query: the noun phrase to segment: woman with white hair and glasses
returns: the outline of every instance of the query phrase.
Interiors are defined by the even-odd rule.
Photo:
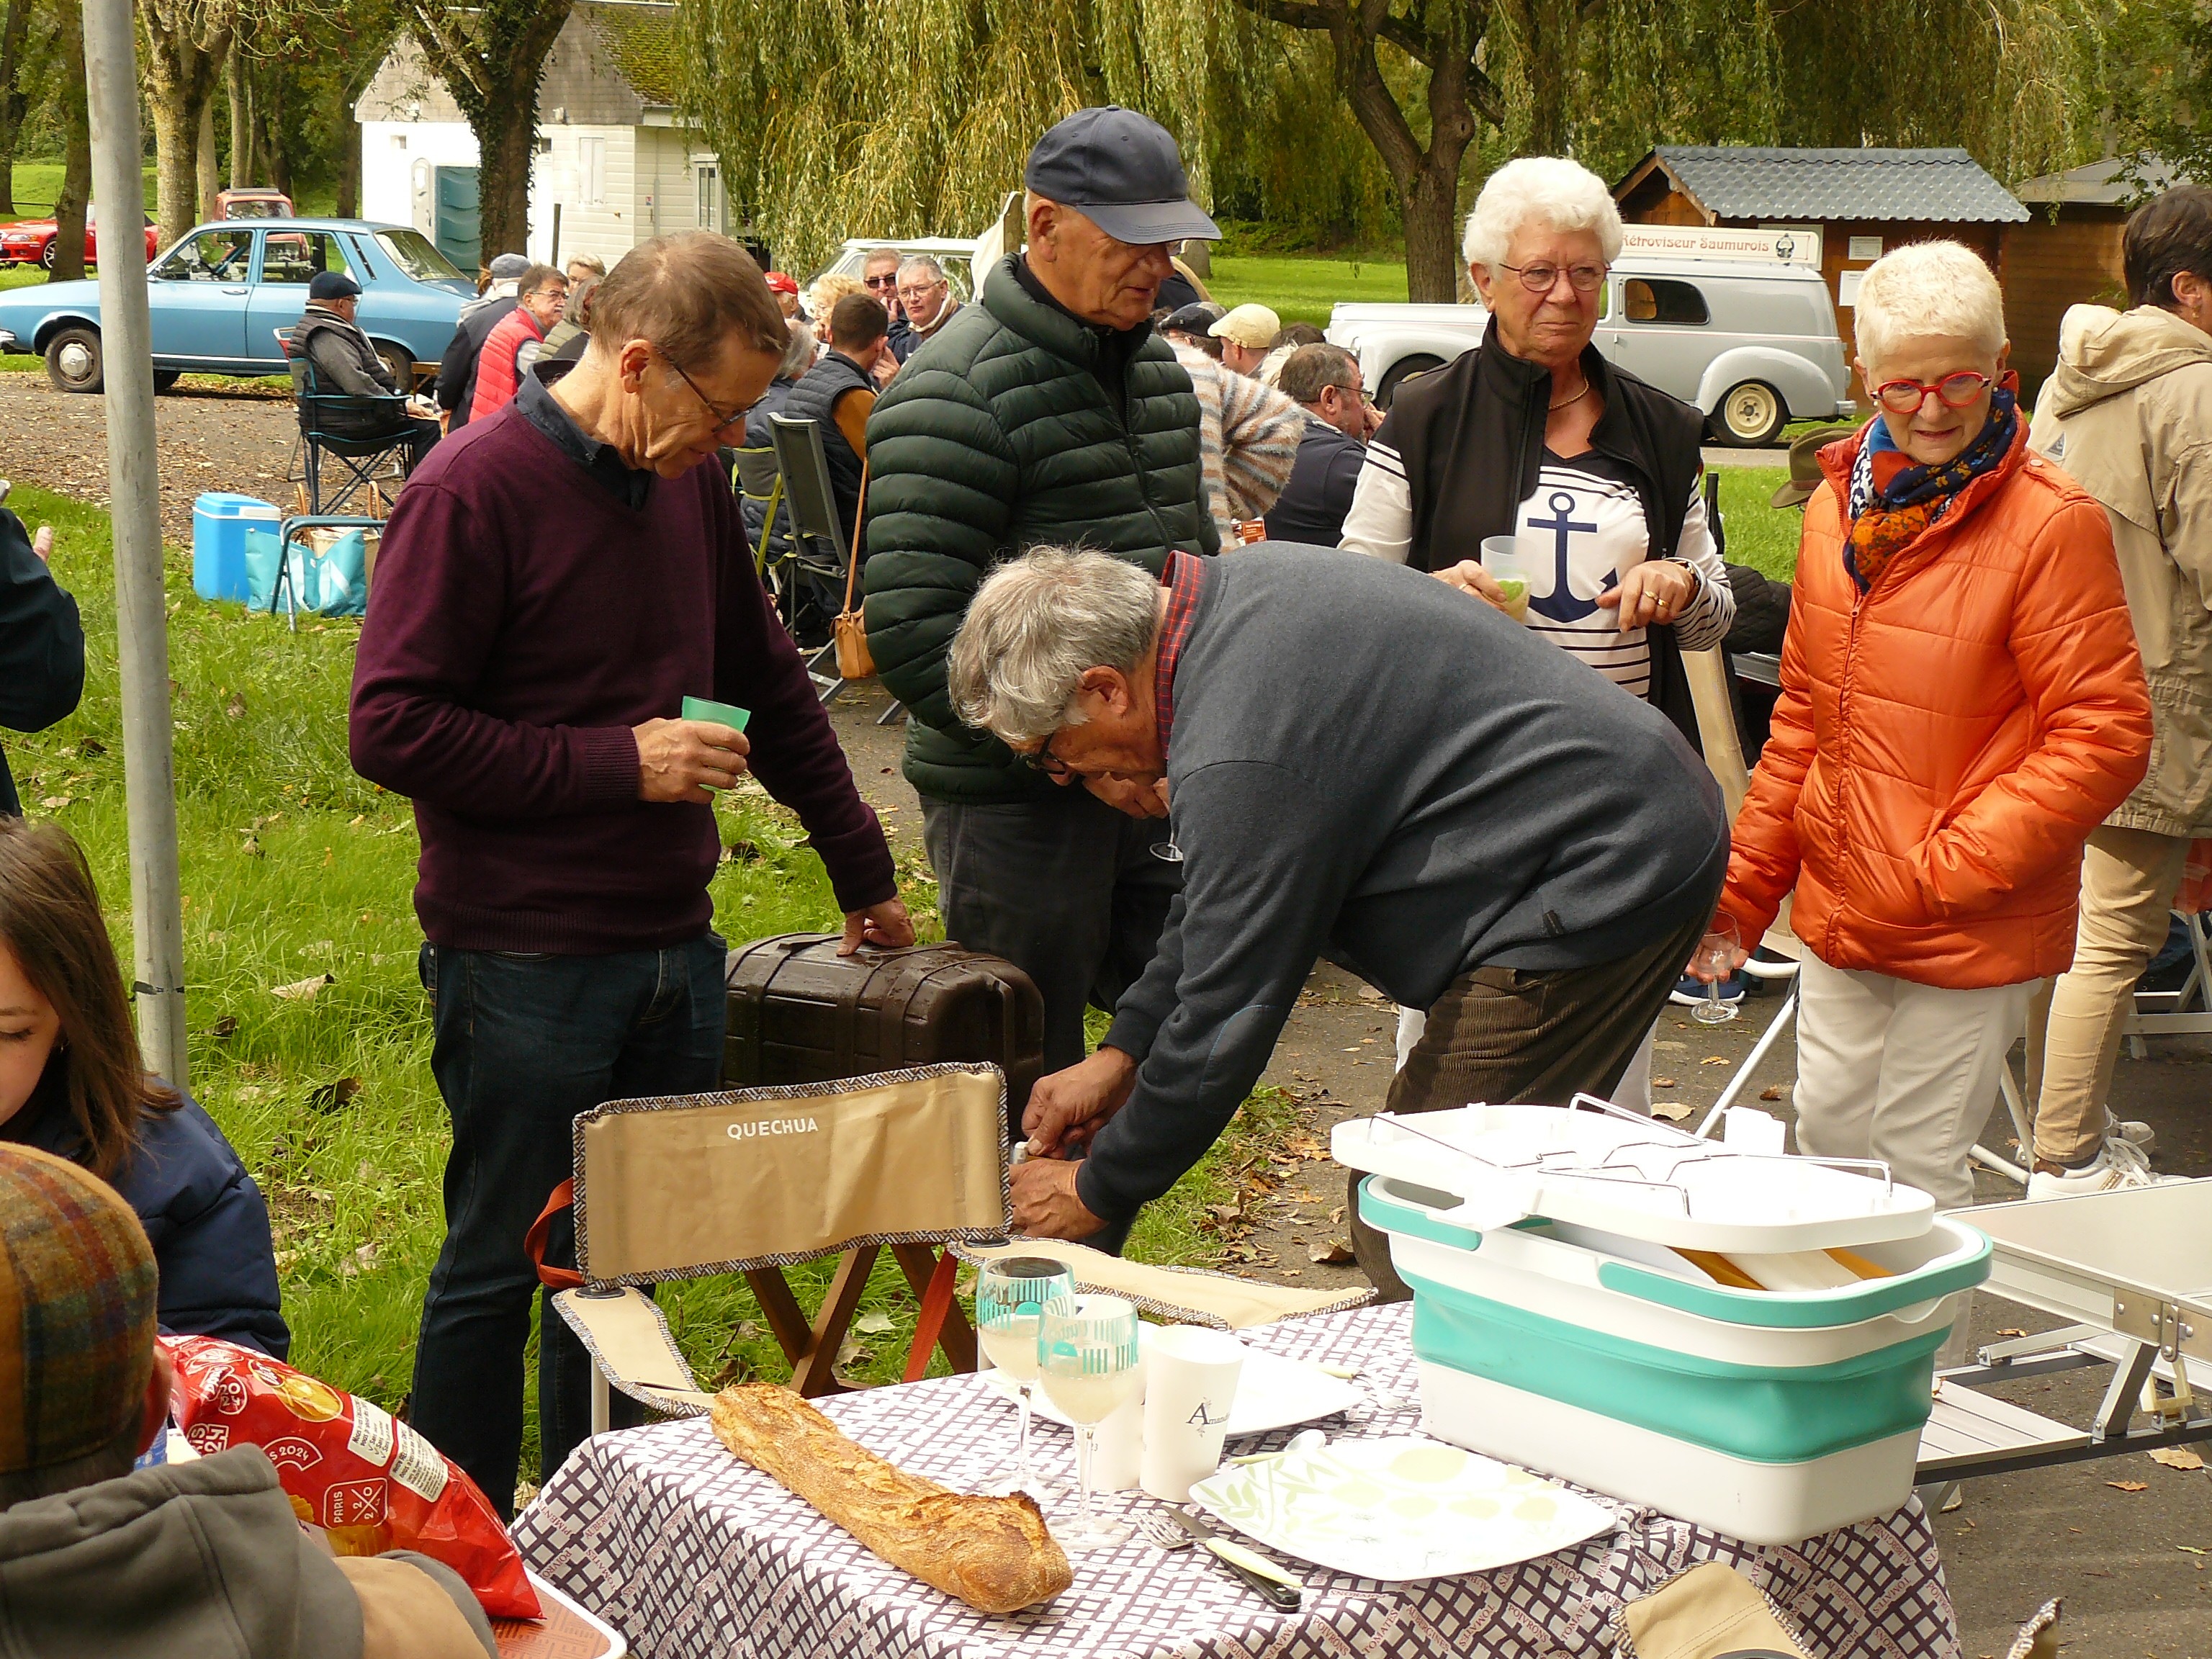
[[[1796,1103],[1799,1150],[1826,1157],[1879,1158],[1947,1209],[1973,1200],[1968,1152],[1995,1103],[2003,1057],[2023,1030],[2035,987],[2070,963],[2083,842],[2144,776],[2152,732],[2148,694],[2105,511],[2060,469],[2028,451],[1996,281],[1978,255],[1945,240],[1901,247],[1865,272],[1856,305],[1856,367],[1881,416],[1819,453],[1825,480],[1808,505],[1772,727],[1738,820],[1720,914],[1755,945],[1793,891],[1792,927],[1803,945]]]
[[[1510,535],[1551,563],[1529,583],[1523,623],[1663,712],[1696,747],[1697,722],[1679,652],[1718,645],[1735,612],[1725,573],[1709,531],[1701,494],[1703,416],[1606,361],[1592,343],[1610,266],[1624,240],[1620,213],[1602,181],[1575,161],[1536,156],[1509,162],[1486,183],[1468,222],[1464,248],[1470,276],[1492,317],[1480,347],[1444,369],[1402,384],[1368,452],[1340,543],[1346,549],[1422,568],[1505,610],[1505,592],[1480,560],[1484,538]]]

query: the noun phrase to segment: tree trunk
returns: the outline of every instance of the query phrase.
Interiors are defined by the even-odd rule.
[[[358,218],[360,186],[362,165],[362,140],[361,130],[352,113],[350,98],[337,111],[338,125],[337,153],[336,216],[342,218]]]
[[[534,100],[531,110],[499,112],[490,123],[492,131],[478,130],[480,149],[479,172],[480,263],[487,264],[497,253],[525,252],[528,227],[528,193],[535,134]]]
[[[12,218],[16,213],[12,188],[12,169],[18,137],[27,101],[20,87],[22,51],[31,9],[30,0],[8,0],[4,24],[0,24],[0,213]]]
[[[260,102],[267,107],[265,134],[269,160],[269,184],[289,196],[292,193],[293,173],[286,122],[287,85],[283,66],[280,64],[268,64],[262,83]]]
[[[218,213],[216,198],[222,185],[216,142],[215,98],[212,89],[201,105],[196,151],[196,184],[200,220],[213,220]]]
[[[234,46],[228,62],[228,94],[230,125],[230,186],[235,190],[253,185],[253,142],[251,83],[246,53]]]
[[[211,96],[234,35],[229,23],[211,24],[198,6],[179,3],[167,9],[148,3],[140,9],[142,35],[146,46],[143,70],[147,100],[155,130],[157,156],[157,219],[164,244],[183,237],[199,219],[199,155],[204,112]]]
[[[64,138],[64,170],[56,204],[57,240],[51,281],[76,281],[82,276],[86,209],[90,198],[92,162],[81,0],[62,0],[57,10],[63,44],[61,101]]]

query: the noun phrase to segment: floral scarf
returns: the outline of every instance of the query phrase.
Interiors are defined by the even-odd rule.
[[[1852,466],[1847,498],[1851,520],[1844,556],[1846,566],[1863,592],[1869,592],[1893,559],[1942,519],[1969,483],[1999,465],[2009,453],[2018,429],[2017,393],[2008,383],[1993,390],[1988,418],[1981,433],[1951,461],[1935,466],[1916,464],[1897,448],[1884,420],[1878,416],[1870,422]]]

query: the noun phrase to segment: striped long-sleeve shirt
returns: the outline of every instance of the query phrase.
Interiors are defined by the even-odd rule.
[[[1515,525],[1518,550],[1536,561],[1524,623],[1639,697],[1650,695],[1650,649],[1645,629],[1620,629],[1617,607],[1599,607],[1594,601],[1648,556],[1650,532],[1633,476],[1625,465],[1595,452],[1564,459],[1547,450],[1534,492],[1520,505]],[[1351,550],[1403,563],[1413,536],[1413,502],[1401,459],[1391,447],[1370,442],[1340,544]],[[1701,492],[1694,485],[1674,556],[1696,578],[1697,592],[1672,625],[1682,650],[1701,650],[1721,643],[1733,618],[1735,602],[1711,537]]]
[[[1306,425],[1303,410],[1285,395],[1259,381],[1226,369],[1202,351],[1178,342],[1174,345],[1177,357],[1189,374],[1200,401],[1203,476],[1209,501],[1224,551],[1237,547],[1236,521],[1260,518],[1273,505],[1289,479]]]

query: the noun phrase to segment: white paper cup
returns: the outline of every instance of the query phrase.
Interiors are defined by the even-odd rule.
[[[1097,1492],[1116,1492],[1134,1489],[1139,1485],[1144,1441],[1145,1382],[1152,1340],[1158,1333],[1152,1326],[1140,1327],[1139,1385],[1131,1396],[1097,1425],[1092,1462],[1093,1487]]]
[[[1176,1326],[1160,1329],[1146,1346],[1141,1486],[1147,1493],[1164,1502],[1187,1502],[1191,1486],[1212,1475],[1219,1466],[1224,1434],[1246,1351],[1241,1340],[1226,1333],[1200,1327]]]

